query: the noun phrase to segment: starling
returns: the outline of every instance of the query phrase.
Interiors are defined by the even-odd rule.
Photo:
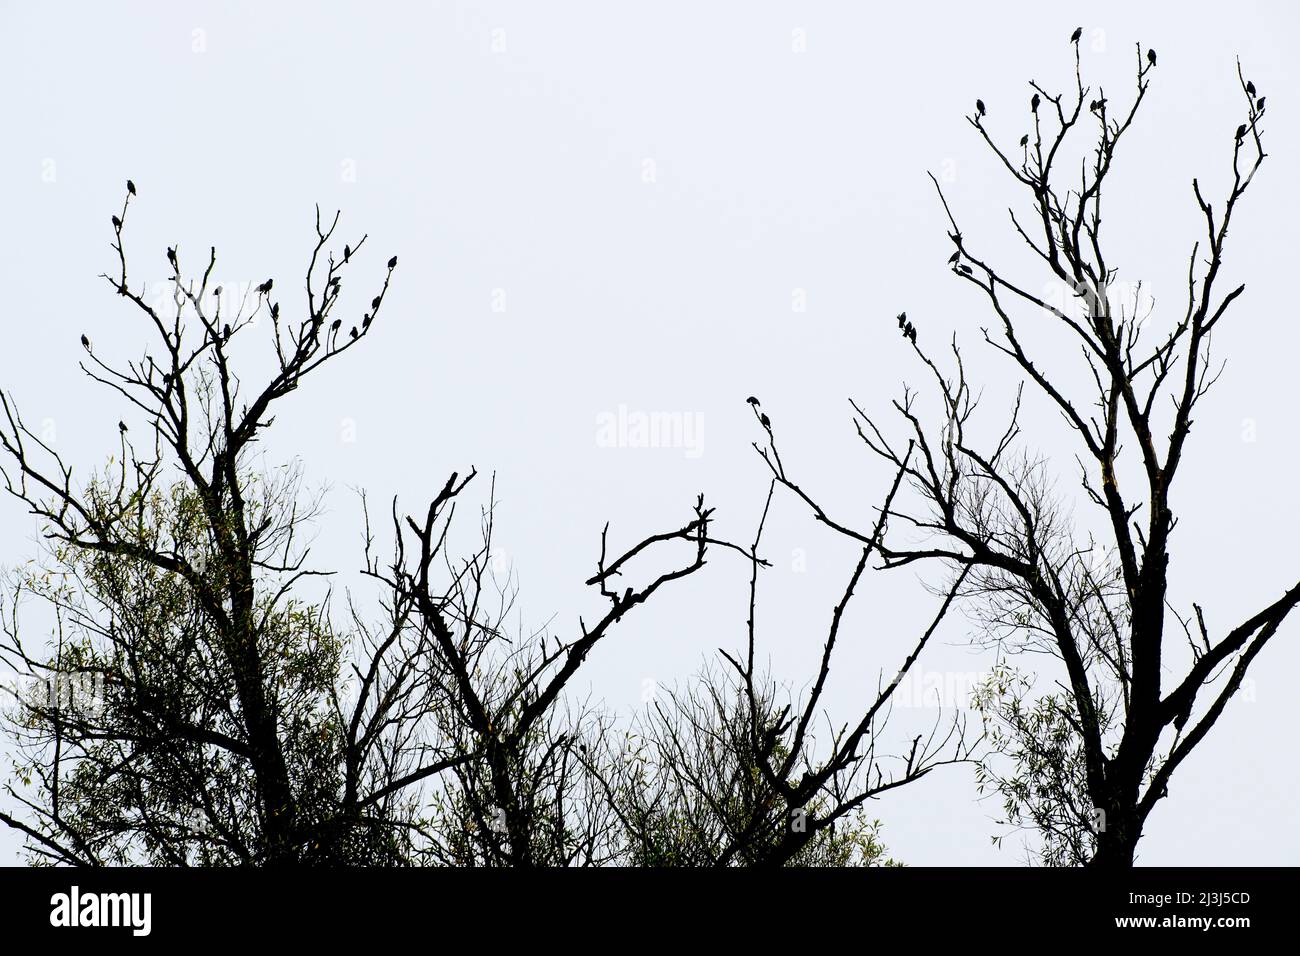
[[[765,413],[760,413],[760,422],[766,429],[770,430],[771,426],[771,422],[769,416]]]
[[[1149,49],[1147,53],[1147,59],[1150,66],[1154,67],[1157,62],[1157,57],[1156,53],[1153,49]]]
[[[177,267],[177,255],[174,247],[167,247],[167,257],[169,261],[174,268]]]
[[[344,254],[344,262],[346,262],[350,259],[351,251],[350,246],[345,245],[343,250]]]
[[[80,338],[81,345],[88,351],[90,350],[90,341],[86,335],[82,334]]]
[[[350,329],[350,338],[354,340],[358,338],[358,331],[355,326]]]
[[[337,332],[341,325],[341,319],[337,319],[332,322],[330,327],[332,332],[333,331]]]
[[[129,194],[133,196],[136,195],[136,189],[135,185],[132,180],[128,179],[127,182],[127,189]]]
[[[1031,111],[1036,113],[1041,103],[1041,96],[1036,92],[1031,99]]]
[[[271,316],[273,319],[277,319],[279,314],[279,306],[278,302],[272,304],[270,311]]]
[[[1266,98],[1261,96],[1258,100],[1256,106],[1257,110],[1262,112],[1264,108]]]
[[[1247,126],[1244,124],[1238,127],[1235,137],[1238,142],[1242,140],[1246,136],[1247,130]]]
[[[897,320],[899,328],[903,329],[907,323],[906,314],[904,311],[897,316]]]
[[[746,401],[753,406],[758,406],[760,403],[758,399],[753,396],[751,396],[746,399]]]
[[[1076,43],[1076,44],[1080,41],[1082,33],[1082,27],[1080,27],[1075,29],[1070,38],[1071,42]]]
[[[256,291],[263,294],[269,294],[273,285],[273,279],[268,279],[257,287]]]
[[[952,254],[948,261],[949,265],[954,265],[958,263],[961,255],[960,250]]]
[[[377,296],[372,301],[372,310],[377,310],[379,307],[381,302],[381,298]]]
[[[111,218],[112,223],[115,229],[116,230],[120,231],[122,223],[120,219],[115,214]]]
[[[1246,92],[1253,98],[1256,94],[1256,89],[1253,82],[1248,81],[1246,85]]]
[[[968,266],[963,264],[958,267],[961,272],[966,275],[973,275],[973,270]]]
[[[230,325],[228,323],[223,326],[223,330],[222,334],[223,340],[227,341],[230,339],[232,332]]]
[[[976,106],[977,114],[982,117],[986,114],[986,108],[984,102],[980,99],[976,99]]]
[[[398,261],[397,257],[393,255],[388,262],[388,269],[390,270],[395,269]]]
[[[368,313],[363,316],[362,329],[367,330],[372,321],[373,317],[371,314]]]
[[[118,425],[120,433],[125,434],[128,430],[128,428],[124,421],[119,421]]]
[[[1027,134],[1022,136],[1020,142],[1020,147],[1027,147],[1028,142],[1029,138]]]

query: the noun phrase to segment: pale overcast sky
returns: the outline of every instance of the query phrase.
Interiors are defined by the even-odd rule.
[[[299,285],[311,246],[313,206],[341,210],[348,235],[370,234],[364,273],[377,279],[390,253],[402,261],[375,335],[284,404],[265,447],[272,462],[302,458],[309,482],[329,489],[315,554],[319,567],[358,568],[361,519],[353,487],[416,507],[455,469],[497,473],[499,537],[520,578],[526,620],[571,629],[598,601],[584,591],[606,519],[617,541],[684,523],[698,491],[718,508],[718,532],[748,542],[766,485],[745,396],[756,393],[776,422],[787,462],[843,514],[865,522],[889,478],[854,438],[847,399],[882,410],[904,381],[922,381],[892,322],[903,308],[936,341],[957,330],[991,402],[1006,392],[1008,368],[977,341],[990,316],[943,264],[951,248],[926,170],[940,174],[967,235],[1010,255],[1006,206],[1020,199],[962,117],[982,96],[993,133],[1013,141],[1024,131],[1029,77],[1059,89],[1071,82],[1069,32],[1083,25],[1085,67],[1113,98],[1127,97],[1136,42],[1160,51],[1149,100],[1121,155],[1108,209],[1115,262],[1156,296],[1156,322],[1179,316],[1187,254],[1200,229],[1190,179],[1222,193],[1240,102],[1234,58],[1268,97],[1268,162],[1241,209],[1229,243],[1228,278],[1249,288],[1215,346],[1229,366],[1199,415],[1180,494],[1173,599],[1202,602],[1212,627],[1230,627],[1299,579],[1294,361],[1300,333],[1290,289],[1300,194],[1300,72],[1294,4],[1088,3],[1060,15],[1039,4],[784,2],[522,2],[0,4],[0,83],[4,84],[0,277],[5,293],[0,383],[80,467],[102,462],[116,447],[115,421],[131,412],[76,371],[82,331],[118,356],[139,352],[145,331],[96,276],[113,266],[110,222],[129,176],[140,187],[127,232],[136,277],[163,280],[167,244],[192,262],[216,245],[219,281]],[[1144,864],[1294,864],[1300,861],[1293,676],[1300,671],[1300,617],[1263,652],[1246,692],[1177,774],[1139,849]],[[671,589],[596,652],[584,671],[593,694],[626,713],[648,685],[687,679],[706,658],[743,641],[746,568],[719,554],[703,573]],[[782,497],[772,520],[759,630],[776,673],[799,686],[811,681],[826,622],[855,555]],[[977,802],[969,769],[941,771],[874,804],[890,852],[912,864],[1011,865],[1023,859],[1016,837],[995,849],[997,804]],[[932,607],[919,582],[934,570],[873,575],[861,594],[832,694],[840,717],[898,663]],[[598,423],[658,411],[685,427],[677,448],[639,448],[605,440]],[[920,670],[958,681],[990,663],[965,647],[966,622],[954,616]],[[0,565],[32,556],[36,526],[14,500],[0,501]],[[1060,456],[1063,493],[1078,489],[1059,418],[1038,405],[1026,413],[1035,446]],[[915,706],[898,714],[897,746],[936,712]],[[14,836],[0,831],[0,862],[17,860]]]

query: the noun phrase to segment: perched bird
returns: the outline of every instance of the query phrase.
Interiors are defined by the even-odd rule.
[[[984,102],[980,99],[976,99],[976,110],[978,115],[982,117],[986,114],[986,108]]]
[[[273,279],[268,279],[257,287],[256,291],[263,294],[269,294],[273,285]]]
[[[372,321],[373,316],[368,313],[363,316],[362,329],[364,330],[368,328]]]
[[[1256,89],[1253,82],[1248,81],[1246,85],[1246,92],[1253,98],[1256,94]]]
[[[905,336],[912,344],[916,344],[917,334],[916,327],[909,323],[905,331]]]
[[[128,430],[128,428],[124,421],[119,421],[118,425],[120,433],[125,434]]]
[[[1028,142],[1029,138],[1027,134],[1022,136],[1020,142],[1020,146],[1027,147]]]
[[[228,323],[223,326],[222,337],[224,338],[222,339],[227,341],[230,339],[232,332],[230,325]]]
[[[1071,42],[1076,43],[1076,44],[1080,41],[1082,33],[1082,27],[1080,27],[1075,29],[1070,38]]]
[[[346,262],[350,259],[351,251],[349,245],[344,245],[344,262]]]
[[[341,319],[337,319],[332,322],[330,327],[332,331],[337,332],[341,325]]]
[[[377,296],[372,301],[372,310],[377,310],[381,302],[381,298]]]
[[[128,179],[126,185],[127,185],[128,193],[133,196],[136,195],[136,189],[135,185],[132,180]]]
[[[272,304],[270,311],[271,317],[274,319],[278,318],[279,312],[279,306],[278,302]]]
[[[760,415],[760,422],[766,429],[770,430],[771,426],[771,422],[769,417],[765,412]]]
[[[966,275],[973,275],[973,270],[968,266],[963,264],[958,267],[961,272]]]
[[[81,345],[88,351],[90,350],[91,343],[86,335],[82,334],[80,338]]]
[[[354,340],[358,338],[358,331],[355,326],[350,329],[350,338]]]
[[[760,403],[758,399],[753,396],[751,396],[746,399],[746,401],[753,406],[758,406]]]
[[[961,251],[956,251],[952,255],[947,262],[951,265],[955,265],[959,261],[961,256]]]
[[[122,223],[120,219],[115,214],[111,218],[112,223],[115,229],[120,231]]]
[[[1104,97],[1100,99],[1094,100],[1090,103],[1090,110],[1094,112],[1102,112],[1104,109],[1107,102]]]
[[[214,290],[214,296],[220,297],[222,290],[223,286],[217,285]]]
[[[174,247],[167,247],[167,257],[173,268],[177,267],[177,255]]]
[[[1031,111],[1036,113],[1041,103],[1041,96],[1036,92],[1031,99]]]
[[[398,261],[397,257],[393,255],[388,262],[388,269],[390,270],[395,269]]]
[[[1147,59],[1150,66],[1155,66],[1157,62],[1157,57],[1155,49],[1149,49],[1147,53]]]
[[[1235,137],[1237,141],[1241,141],[1246,135],[1248,127],[1243,123],[1237,129]]]
[[[1261,96],[1256,103],[1256,107],[1258,111],[1264,111],[1265,101],[1266,97]]]
[[[898,325],[900,329],[904,329],[907,323],[906,313],[902,311],[897,317]]]

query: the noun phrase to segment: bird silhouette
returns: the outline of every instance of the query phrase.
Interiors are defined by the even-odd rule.
[[[977,114],[982,117],[986,114],[986,108],[984,102],[980,99],[976,99],[976,106]]]
[[[271,291],[273,284],[273,279],[268,279],[257,287],[256,291],[263,294],[267,294]]]
[[[901,312],[897,317],[898,325],[900,329],[904,329],[907,323],[906,312]]]
[[[223,287],[219,285],[214,288],[214,296],[221,297]]]
[[[222,336],[223,340],[227,341],[230,339],[232,332],[230,325],[228,323],[223,326]]]
[[[177,267],[177,255],[174,247],[167,247],[167,257],[171,265],[175,268]]]
[[[395,269],[398,261],[397,257],[393,255],[388,262],[388,269],[390,270]]]
[[[128,193],[133,196],[136,195],[136,189],[135,185],[132,180],[128,179],[126,184],[127,186]]]
[[[1082,33],[1082,26],[1074,30],[1070,38],[1071,42],[1076,43],[1076,44],[1080,41]]]
[[[1263,111],[1266,97],[1261,96],[1258,100],[1256,106],[1258,111]]]
[[[279,306],[278,302],[272,304],[270,311],[271,316],[273,319],[277,319],[279,314]]]
[[[373,317],[371,314],[368,313],[363,316],[362,329],[364,330],[368,328],[372,321]]]
[[[1237,141],[1241,141],[1246,135],[1248,127],[1243,123],[1237,129],[1235,136]]]
[[[760,403],[758,399],[753,396],[751,396],[746,399],[746,401],[753,406],[758,406]]]
[[[1157,57],[1155,49],[1149,49],[1147,53],[1147,58],[1149,65],[1154,67],[1157,62]]]
[[[350,258],[351,250],[349,245],[345,245],[343,250],[344,256],[344,262],[347,262]]]
[[[760,422],[766,429],[770,430],[771,426],[771,422],[769,416],[765,413],[760,413]]]
[[[1104,110],[1106,103],[1106,98],[1103,97],[1092,101],[1089,107],[1091,111],[1100,113]]]
[[[350,330],[350,338],[354,340],[358,338],[358,330],[354,325]]]
[[[1256,94],[1256,89],[1253,82],[1248,81],[1246,85],[1246,92],[1253,98]]]
[[[121,220],[115,214],[111,218],[112,223],[115,229],[120,231],[121,227]]]
[[[88,351],[90,350],[90,341],[86,335],[82,334],[80,338],[81,345]]]
[[[961,272],[966,275],[973,275],[973,270],[968,266],[963,264],[958,267]]]
[[[372,310],[377,310],[381,302],[381,298],[377,296],[372,301]]]
[[[1031,99],[1031,111],[1036,113],[1041,103],[1041,96],[1036,92]]]
[[[337,319],[332,322],[330,327],[332,331],[337,332],[341,325],[341,319]]]
[[[125,434],[128,430],[128,428],[124,421],[119,421],[118,425],[120,433]]]
[[[1028,142],[1029,138],[1027,134],[1022,136],[1020,142],[1020,147],[1027,147]]]
[[[961,252],[957,251],[952,254],[948,261],[949,264],[954,265],[958,262],[961,256]]]

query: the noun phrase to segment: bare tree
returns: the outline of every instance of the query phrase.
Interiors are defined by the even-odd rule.
[[[619,822],[600,779],[611,721],[602,711],[572,698],[569,688],[584,661],[623,619],[668,584],[702,570],[710,546],[733,547],[710,536],[711,511],[698,499],[692,519],[680,528],[651,535],[611,556],[606,525],[595,572],[586,584],[598,589],[606,608],[591,625],[580,619],[574,636],[564,639],[544,631],[513,636],[504,623],[515,593],[492,574],[492,507],[483,512],[481,548],[460,563],[445,561],[444,547],[455,502],[474,474],[460,481],[453,476],[421,516],[393,517],[394,555],[386,565],[371,557],[368,572],[390,591],[393,625],[372,659],[383,660],[386,643],[405,643],[396,658],[402,668],[417,667],[424,687],[418,708],[430,712],[440,755],[423,767],[454,759],[450,774],[435,783],[430,797],[433,809],[418,856],[443,865],[510,866],[572,866],[617,862],[620,847]],[[381,763],[392,778],[376,792],[401,789],[426,772],[402,770],[409,762],[421,767],[421,753],[399,743],[391,746]],[[387,703],[396,697],[374,669],[363,679],[363,693],[378,710],[410,705]],[[646,583],[619,586],[656,552],[677,548],[685,553],[665,569],[645,571]]]
[[[988,763],[985,782],[1001,792],[1014,823],[1025,819],[1042,833],[1046,862],[1131,866],[1145,820],[1167,791],[1173,772],[1215,724],[1252,663],[1300,599],[1300,583],[1234,626],[1214,628],[1198,603],[1182,614],[1171,605],[1169,572],[1176,519],[1172,496],[1197,408],[1222,369],[1211,360],[1212,334],[1246,287],[1221,288],[1227,235],[1237,208],[1263,161],[1264,100],[1238,70],[1245,119],[1231,135],[1230,184],[1222,201],[1211,202],[1196,179],[1191,186],[1206,229],[1189,254],[1185,311],[1153,336],[1141,288],[1126,296],[1103,237],[1103,197],[1119,147],[1146,98],[1156,63],[1155,52],[1138,47],[1134,91],[1123,107],[1085,86],[1076,39],[1073,89],[1059,95],[1031,82],[1030,131],[1014,148],[999,144],[982,101],[967,120],[1026,198],[1028,216],[1012,210],[1011,224],[1049,280],[1069,290],[1063,305],[1038,292],[1043,281],[1016,275],[986,260],[960,227],[935,179],[951,228],[953,274],[980,292],[997,320],[983,335],[1023,379],[1009,421],[983,449],[971,422],[977,406],[955,337],[947,370],[918,339],[917,326],[900,314],[899,325],[932,382],[941,407],[940,428],[929,428],[915,391],[893,404],[909,435],[906,450],[855,404],[859,435],[872,450],[906,474],[920,502],[887,509],[893,532],[879,550],[890,568],[938,560],[967,575],[962,594],[983,623],[985,636],[1005,651],[1045,651],[1060,661],[1064,679],[1053,693],[1032,701],[1014,672],[1004,669],[982,701],[1000,747],[1016,759],[1017,771],[1005,776]],[[1026,451],[1018,420],[1025,386],[1063,416],[1075,443],[1085,502],[1096,522],[1063,506],[1048,459]],[[1082,359],[1077,367],[1040,351],[1023,332],[1030,321],[1072,341]],[[1095,137],[1078,164],[1068,157],[1080,137]]]
[[[4,485],[40,519],[49,545],[47,565],[17,577],[1,650],[8,663],[43,693],[14,693],[9,723],[21,746],[21,788],[9,787],[31,818],[1,817],[27,835],[34,856],[62,863],[187,863],[400,862],[406,858],[408,821],[390,813],[404,784],[448,769],[464,755],[405,751],[404,777],[395,779],[375,738],[394,721],[418,725],[428,714],[379,708],[363,693],[348,712],[339,708],[338,680],[352,642],[329,622],[328,597],[303,598],[303,583],[326,573],[310,569],[301,537],[315,506],[301,496],[297,469],[257,469],[253,449],[279,406],[314,372],[366,339],[383,305],[398,260],[389,259],[378,290],[354,324],[344,331],[342,282],[367,245],[366,237],[334,250],[338,216],[326,225],[318,215],[300,319],[282,315],[271,278],[239,296],[212,284],[217,253],[210,251],[197,277],[187,278],[178,249],[167,248],[169,310],[150,301],[147,287],[130,279],[124,229],[136,190],[129,182],[126,201],[112,221],[118,268],[104,279],[145,321],[153,339],[140,358],[119,362],[82,335],[83,372],[127,402],[146,429],[138,441],[122,421],[111,467],[82,483],[55,450],[24,423],[11,397],[3,396]],[[266,382],[249,391],[235,370],[235,348],[267,316],[275,364]],[[32,593],[48,602],[58,626],[56,646],[24,640],[17,605]],[[401,675],[387,689],[408,696],[416,661],[377,660],[390,648],[370,648],[369,673],[388,663]],[[64,692],[68,686],[93,688],[90,702]]]
[[[900,756],[881,751],[879,742],[893,708],[894,694],[945,617],[966,573],[961,573],[895,673],[849,722],[836,723],[826,711],[824,700],[849,606],[880,544],[886,517],[907,471],[901,465],[879,511],[881,519],[869,534],[854,537],[862,551],[830,616],[816,674],[807,693],[795,696],[759,670],[757,627],[762,538],[777,485],[790,487],[768,417],[753,398],[750,405],[767,438],[755,446],[772,475],[755,538],[748,555],[751,568],[746,639],[742,654],[720,651],[727,667],[720,673],[707,669],[693,685],[655,704],[622,758],[618,804],[636,861],[715,866],[841,865],[880,863],[884,850],[876,838],[878,825],[864,817],[867,803],[896,788],[918,781],[940,766],[970,761],[973,751],[960,718],[915,737]]]

